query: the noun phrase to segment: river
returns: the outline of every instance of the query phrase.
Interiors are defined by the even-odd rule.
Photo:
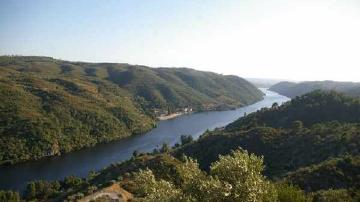
[[[158,122],[158,127],[143,135],[135,136],[110,143],[96,145],[95,147],[84,149],[59,156],[52,157],[36,161],[27,162],[8,166],[0,166],[0,189],[24,190],[27,182],[31,180],[41,179],[48,180],[60,180],[67,176],[72,175],[84,177],[91,171],[97,171],[113,163],[126,160],[130,158],[135,150],[142,152],[149,152],[165,143],[172,145],[180,141],[180,135],[192,135],[196,140],[204,131],[224,126],[232,122],[246,113],[248,114],[264,107],[270,107],[275,101],[279,104],[289,100],[288,98],[271,91],[264,89],[260,89],[266,94],[263,100],[251,105],[228,111],[219,111],[195,113],[181,116],[174,119],[162,121]]]

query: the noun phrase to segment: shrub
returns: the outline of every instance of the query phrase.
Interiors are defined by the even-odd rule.
[[[0,202],[20,202],[20,196],[18,192],[8,191],[0,191]]]

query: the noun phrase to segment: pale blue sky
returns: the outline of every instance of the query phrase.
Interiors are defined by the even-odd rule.
[[[360,8],[358,0],[225,0],[127,0],[107,1],[93,0],[31,0],[0,0],[0,54],[43,55],[68,60],[99,62],[123,62],[153,66],[182,66],[228,74],[233,74],[246,77],[285,78],[300,80],[322,80],[327,79],[360,81]]]

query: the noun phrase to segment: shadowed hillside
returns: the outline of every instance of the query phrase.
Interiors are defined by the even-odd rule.
[[[334,92],[315,91],[292,100],[280,106],[274,104],[272,108],[263,109],[241,118],[224,128],[206,133],[196,142],[186,145],[175,151],[175,156],[187,155],[197,159],[202,169],[208,170],[212,162],[218,160],[218,154],[227,155],[233,150],[239,147],[257,155],[264,156],[265,167],[265,174],[275,180],[281,179],[299,186],[307,192],[334,189],[355,191],[360,189],[359,181],[360,131],[360,100]]]

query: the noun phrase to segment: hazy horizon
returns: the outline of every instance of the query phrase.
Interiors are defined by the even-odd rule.
[[[47,56],[63,60],[93,62],[115,62],[144,65],[154,67],[185,67],[225,74],[237,75],[246,78],[276,79],[296,81],[327,80],[360,82],[360,77],[356,74],[360,66],[360,60],[358,56],[360,49],[360,3],[355,0],[345,0],[341,2],[333,0],[288,0],[225,1],[144,1],[87,1],[36,1],[6,0],[0,2],[0,55],[28,55]]]

